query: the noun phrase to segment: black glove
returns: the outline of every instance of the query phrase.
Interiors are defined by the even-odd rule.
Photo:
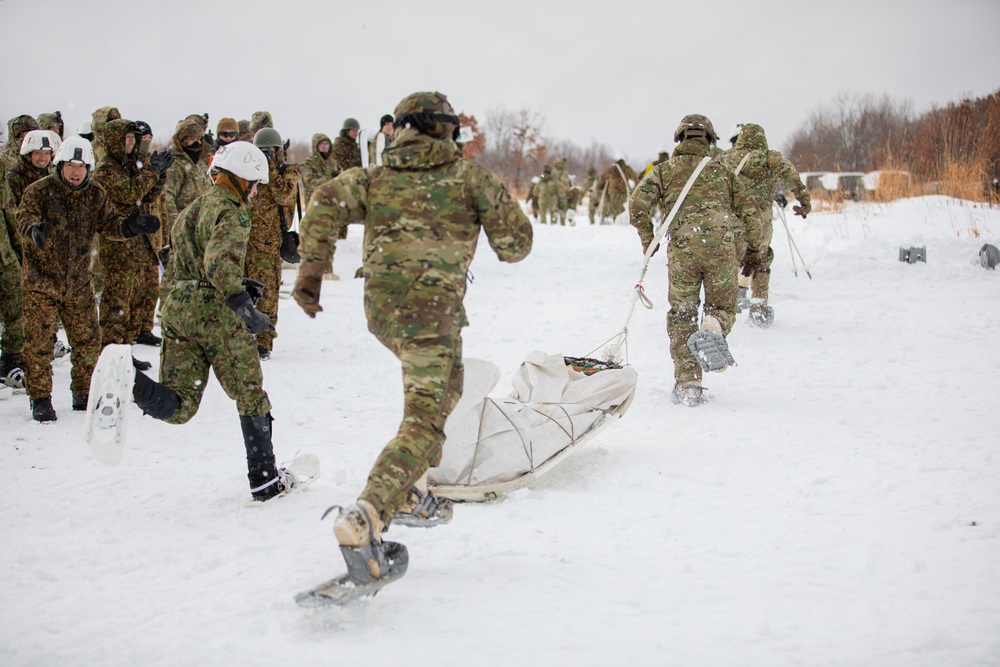
[[[246,328],[252,335],[257,335],[267,330],[275,331],[267,315],[262,313],[255,308],[250,295],[247,291],[243,291],[226,299],[226,305],[234,311],[245,323]]]
[[[279,175],[284,175],[284,174],[288,167],[287,163],[282,162],[282,163],[277,166],[277,171]]]
[[[287,155],[290,145],[290,139],[286,139],[283,145],[283,149]]]
[[[155,152],[150,156],[149,161],[150,165],[157,171],[161,182],[166,178],[167,172],[174,160],[174,156],[171,150],[166,150]]]
[[[259,301],[265,295],[265,285],[258,281],[248,278],[243,278],[242,283],[250,297],[254,306],[256,306]]]
[[[122,231],[125,238],[132,238],[139,235],[155,233],[160,227],[160,221],[155,215],[145,214],[140,214],[138,208],[135,208],[131,214],[122,222]]]
[[[782,208],[787,208],[788,201],[784,194],[778,194],[775,198],[775,202]]]
[[[280,256],[284,261],[295,264],[300,262],[301,258],[297,251],[300,240],[299,234],[294,231],[287,231],[283,233],[282,242],[280,249]]]
[[[47,238],[47,222],[40,222],[30,226],[30,234],[32,242],[40,249],[44,249]]]

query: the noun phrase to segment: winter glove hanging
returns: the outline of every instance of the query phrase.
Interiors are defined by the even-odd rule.
[[[226,305],[231,309],[244,321],[247,331],[254,335],[258,335],[267,330],[275,331],[275,328],[271,325],[269,317],[255,308],[252,297],[246,290],[226,299]]]
[[[265,285],[258,281],[248,278],[243,278],[242,284],[251,298],[253,306],[256,307],[259,301],[265,295]]]
[[[300,262],[301,258],[297,251],[300,240],[299,233],[290,230],[283,233],[282,242],[280,249],[280,256],[284,261],[295,264]]]
[[[811,202],[808,196],[804,200],[800,200],[800,206],[794,206],[793,209],[795,215],[800,215],[804,220],[811,211]]]
[[[30,236],[33,243],[40,249],[44,249],[47,238],[47,222],[40,222],[30,226]]]
[[[324,309],[319,304],[320,292],[323,279],[323,263],[312,260],[302,262],[299,267],[298,275],[293,290],[293,297],[298,304],[309,317],[313,318]]]

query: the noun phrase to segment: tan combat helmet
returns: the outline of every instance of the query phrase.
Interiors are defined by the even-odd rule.
[[[707,137],[709,142],[713,144],[717,141],[718,137],[711,122],[706,116],[699,114],[689,114],[682,119],[674,134],[674,141],[679,142],[686,138],[699,137],[697,136]]]
[[[448,101],[446,96],[438,92],[416,92],[402,99],[394,111],[394,128],[410,127],[424,134],[437,138],[450,138],[457,140],[460,129],[460,122],[453,108]]]

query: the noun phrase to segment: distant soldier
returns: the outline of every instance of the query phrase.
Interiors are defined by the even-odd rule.
[[[721,160],[715,159],[708,162],[692,185],[676,216],[670,223],[668,253],[670,311],[666,319],[675,376],[674,400],[688,406],[697,405],[703,401],[701,382],[703,368],[689,347],[689,341],[699,329],[700,293],[704,288],[705,300],[701,329],[724,339],[734,324],[736,313],[736,238],[746,225],[756,225],[751,200]],[[704,115],[692,114],[683,118],[674,135],[674,140],[680,142],[670,159],[654,167],[640,183],[631,197],[630,208],[631,224],[637,228],[644,253],[655,238],[651,212],[659,202],[667,212],[672,209],[681,192],[717,137],[711,123]],[[756,255],[761,254],[761,247],[756,245],[759,233],[752,230],[749,250]]]
[[[389,114],[384,114],[380,120],[380,131],[376,136],[369,144],[369,164],[372,166],[382,166],[382,155],[384,151],[391,143],[393,131],[393,116]]]
[[[252,142],[253,134],[250,130],[250,120],[241,120],[238,122],[239,134],[238,139],[241,141]]]
[[[599,198],[597,214],[603,223],[608,220],[612,221],[625,210],[626,203],[639,180],[634,170],[625,163],[624,156],[619,155],[615,157],[615,162],[603,172],[595,187]]]
[[[216,132],[216,149],[233,142],[239,140],[239,125],[235,119],[226,117],[221,119],[217,125]]]
[[[572,180],[565,168],[566,163],[565,158],[559,157],[554,160],[552,171],[552,180],[554,184],[557,198],[556,213],[560,224],[565,225],[567,220],[569,209],[569,194],[572,187]]]
[[[553,175],[553,167],[550,165],[545,165],[539,182],[536,186],[539,210],[539,221],[543,224],[556,224],[558,217],[559,193],[559,187]]]
[[[105,158],[105,150],[103,144],[103,131],[108,122],[121,118],[121,115],[117,107],[107,106],[94,111],[92,115],[91,128],[91,132],[94,134],[93,147],[95,159],[98,163]]]
[[[316,188],[339,174],[337,160],[332,155],[332,148],[333,144],[328,135],[321,133],[317,133],[312,136],[312,152],[301,168],[301,176],[304,193],[304,200],[308,202]],[[336,248],[336,239],[332,239],[329,251],[329,256],[324,271],[324,279],[331,280],[339,280],[339,276],[333,272],[333,261]]]
[[[57,134],[61,141],[64,137],[64,132],[65,128],[63,119],[60,111],[56,111],[51,113],[46,113],[40,114],[37,118],[39,129],[52,131]]]
[[[166,182],[163,189],[163,248],[159,254],[164,267],[160,283],[159,299],[162,305],[171,289],[173,283],[172,252],[172,230],[173,222],[186,207],[210,188],[211,182],[207,175],[208,161],[211,154],[211,146],[204,141],[204,128],[202,124],[189,118],[179,122],[171,139],[171,149],[175,159],[167,171]]]
[[[588,215],[591,225],[596,223],[595,215],[599,203],[598,199],[599,195],[595,194],[597,179],[597,169],[592,166],[588,168],[588,175],[582,188],[584,193],[588,198]]]
[[[342,510],[333,527],[354,583],[391,577],[381,535],[398,513],[424,519],[437,511],[436,501],[426,488],[426,471],[440,462],[446,420],[461,395],[463,378],[461,329],[468,323],[463,305],[469,268],[482,229],[501,261],[516,262],[525,257],[531,249],[532,228],[517,202],[493,173],[462,156],[454,140],[459,128],[459,120],[444,94],[424,92],[405,97],[394,110],[394,142],[383,154],[384,166],[348,171],[315,191],[302,224],[302,258],[293,296],[311,318],[323,309],[319,305],[323,266],[330,238],[343,226],[352,222],[365,224],[364,266],[365,306],[369,329],[402,363],[405,412],[398,433],[382,451],[356,504]]]
[[[260,283],[264,286],[263,294],[256,306],[258,310],[268,316],[272,326],[257,335],[257,350],[262,361],[268,359],[273,349],[273,341],[277,334],[274,328],[277,324],[279,296],[281,280],[281,247],[284,233],[288,231],[294,216],[299,167],[285,162],[282,140],[278,131],[272,128],[261,128],[254,137],[254,144],[266,157],[270,169],[267,183],[259,185],[256,197],[247,207],[251,222],[251,228],[247,246],[243,276]]]
[[[0,212],[4,222],[0,227],[0,321],[3,325],[3,335],[0,341],[0,384],[16,389],[24,389],[24,373],[20,366],[20,357],[23,347],[23,291],[21,281],[22,243],[15,227],[16,210],[28,186],[51,173],[51,162],[61,143],[55,133],[45,130],[31,130],[25,134],[20,146],[20,160],[5,176],[5,183],[0,183],[0,192],[4,193],[3,208]]]
[[[338,173],[354,167],[362,167],[361,150],[357,141],[360,130],[360,126],[357,120],[353,118],[346,118],[341,130],[334,142],[332,150]]]
[[[99,246],[100,261],[104,272],[104,288],[100,306],[101,348],[111,344],[132,344],[143,329],[145,313],[140,307],[140,297],[150,280],[158,282],[158,248],[153,248],[153,240],[147,234],[123,240],[118,232],[102,236]],[[93,174],[93,182],[103,187],[107,194],[107,206],[118,217],[125,218],[136,210],[141,214],[153,214],[143,201],[166,174],[173,159],[172,155],[156,155],[147,166],[138,160],[142,134],[136,123],[125,119],[117,119],[105,124],[102,141],[106,151],[105,159],[99,162]],[[138,367],[149,368],[149,362],[140,362],[133,357],[133,363]]]
[[[752,199],[762,237],[752,243],[765,249],[765,254],[758,255],[744,251],[750,240],[737,239],[737,260],[741,267],[739,282],[739,299],[746,303],[748,288],[752,298],[749,315],[751,324],[767,328],[773,323],[774,311],[768,304],[770,275],[774,252],[770,246],[773,233],[773,203],[786,187],[794,194],[800,204],[792,209],[804,219],[811,211],[810,196],[793,164],[778,151],[769,150],[764,130],[760,125],[749,123],[741,125],[734,147],[724,157],[725,163],[741,181]]]
[[[91,375],[100,349],[100,331],[94,293],[90,282],[89,253],[94,238],[98,233],[125,238],[156,232],[159,227],[157,217],[140,215],[136,209],[127,217],[116,214],[109,204],[105,190],[90,179],[95,163],[90,143],[79,137],[70,137],[62,144],[55,160],[55,173],[38,180],[26,189],[16,215],[16,222],[23,246],[24,326],[25,343],[22,359],[33,418],[40,422],[56,421],[56,414],[51,402],[53,341],[57,315],[62,321],[73,350],[71,377],[72,406],[74,410],[86,410]]]

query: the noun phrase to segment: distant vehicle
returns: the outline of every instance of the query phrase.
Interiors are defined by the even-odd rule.
[[[835,192],[843,196],[856,201],[860,200],[864,194],[864,190],[863,179],[865,174],[861,172],[830,172],[821,177],[822,186],[827,191],[831,193]]]
[[[808,190],[818,190],[825,189],[822,183],[822,177],[826,175],[829,172],[800,172],[799,174],[803,183]]]

